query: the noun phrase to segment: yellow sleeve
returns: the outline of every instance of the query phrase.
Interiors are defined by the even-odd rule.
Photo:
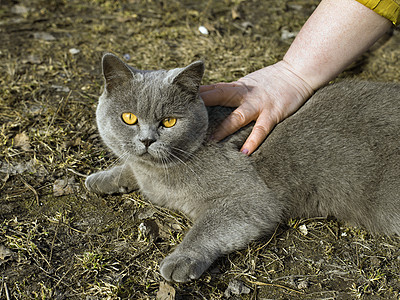
[[[356,0],[360,3],[371,9],[380,15],[391,21],[394,25],[397,25],[400,21],[400,0]]]

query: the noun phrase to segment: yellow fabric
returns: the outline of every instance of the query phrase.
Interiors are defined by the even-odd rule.
[[[397,25],[400,21],[400,0],[356,0],[360,3],[371,9],[380,15],[391,21],[394,25]]]

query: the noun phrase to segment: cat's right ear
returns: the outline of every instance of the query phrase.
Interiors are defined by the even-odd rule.
[[[123,85],[127,82],[131,81],[133,78],[133,73],[125,63],[116,56],[110,53],[108,53],[103,56],[102,61],[102,66],[103,74],[105,81],[105,88],[108,92],[112,92],[116,88]]]

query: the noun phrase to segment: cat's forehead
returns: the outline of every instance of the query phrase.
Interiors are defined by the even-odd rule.
[[[185,96],[184,93],[171,84],[168,79],[169,73],[168,71],[161,70],[159,71],[150,71],[142,73],[140,77],[139,76],[130,82],[130,87],[124,90],[120,90],[120,94],[117,101],[120,102],[121,109],[130,109],[132,112],[149,119],[154,118],[165,117],[165,114],[184,111],[185,108],[181,100]]]

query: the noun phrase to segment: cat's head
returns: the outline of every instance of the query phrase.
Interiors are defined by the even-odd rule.
[[[204,140],[208,125],[207,109],[198,94],[200,84],[204,71],[204,64],[200,61],[195,62],[184,68],[179,68],[171,70],[143,71],[132,68],[112,54],[105,54],[102,60],[103,74],[105,82],[104,93],[100,96],[96,114],[98,128],[101,136],[105,143],[121,158],[127,158],[164,166],[186,160],[201,144]]]

